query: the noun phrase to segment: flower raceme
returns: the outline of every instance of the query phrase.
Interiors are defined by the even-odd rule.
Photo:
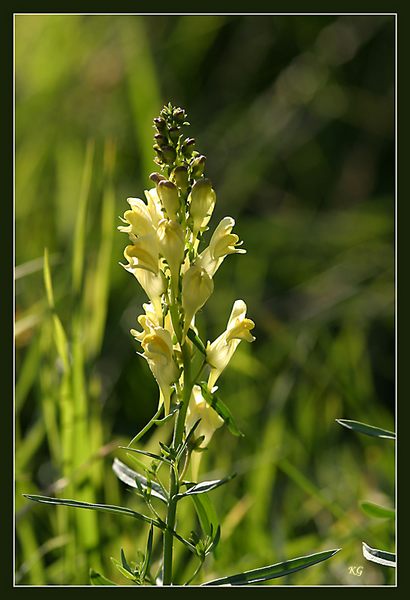
[[[196,337],[195,318],[213,292],[215,274],[227,255],[245,253],[237,235],[232,232],[236,221],[231,217],[224,217],[212,233],[208,246],[201,250],[200,246],[215,207],[216,195],[210,180],[204,177],[205,157],[195,151],[195,140],[178,135],[183,123],[178,121],[179,109],[166,108],[154,122],[157,131],[154,148],[157,154],[155,161],[161,168],[161,173],[151,173],[150,178],[156,186],[145,191],[145,201],[139,198],[127,198],[130,208],[124,213],[119,230],[128,235],[130,241],[123,252],[127,263],[121,265],[137,279],[151,302],[144,304],[145,313],[137,318],[142,331],[131,330],[132,335],[141,344],[142,352],[157,382],[160,394],[159,403],[164,405],[166,415],[170,412],[170,403],[174,391],[177,404],[185,400],[185,431],[193,418],[201,419],[199,430],[204,437],[204,445],[208,443],[214,430],[222,424],[220,417],[202,396],[198,381],[187,381],[184,371],[187,360],[193,361],[198,350],[188,338],[189,328],[193,329]],[[208,384],[211,389],[235,351],[241,339],[254,340],[250,332],[255,323],[246,317],[246,304],[239,299],[234,305],[226,331],[212,343],[208,342],[205,358],[201,353],[202,367],[210,370]]]

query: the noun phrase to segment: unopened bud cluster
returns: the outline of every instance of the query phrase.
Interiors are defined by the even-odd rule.
[[[205,157],[195,150],[195,139],[184,136],[182,129],[188,124],[186,112],[169,104],[163,108],[159,116],[154,120],[155,160],[161,171],[149,175],[154,187],[145,191],[146,201],[136,198],[127,198],[131,208],[125,212],[119,230],[129,235],[130,244],[124,249],[125,269],[134,275],[151,301],[143,306],[145,313],[137,318],[143,331],[130,331],[142,346],[142,355],[147,361],[159,387],[160,403],[164,403],[165,413],[169,414],[171,401],[178,403],[185,381],[183,374],[182,348],[192,356],[199,351],[190,340],[189,329],[196,335],[195,316],[208,300],[214,289],[214,274],[228,254],[244,253],[237,235],[232,232],[235,222],[231,217],[224,217],[214,231],[206,248],[201,251],[200,246],[203,233],[207,230],[215,205],[216,195],[211,183],[204,175]],[[210,392],[242,339],[249,341],[254,339],[250,332],[255,324],[246,315],[246,304],[239,299],[234,304],[227,328],[215,341],[206,345],[206,363],[208,370],[208,385]],[[193,380],[187,420],[202,419],[197,431],[207,444],[213,432],[223,421],[201,396],[201,389]]]

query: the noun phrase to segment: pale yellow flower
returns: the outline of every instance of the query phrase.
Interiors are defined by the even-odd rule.
[[[128,233],[133,242],[136,237],[144,236],[155,232],[151,215],[146,204],[140,198],[128,198],[128,202],[131,206],[131,210],[127,210],[124,214],[123,222],[129,224],[126,226],[119,226],[118,230],[125,233]]]
[[[199,419],[201,420],[194,434],[196,438],[204,436],[204,439],[200,446],[205,448],[208,444],[216,429],[222,426],[224,422],[222,418],[217,413],[206,401],[203,397],[201,389],[199,385],[194,385],[192,391],[190,400],[187,411],[186,424],[186,430],[188,434],[190,430]]]
[[[200,422],[196,429],[194,434],[195,438],[205,436],[201,444],[202,448],[207,447],[215,431],[223,425],[224,421],[206,401],[203,397],[200,386],[194,385],[192,391],[190,401],[188,407],[186,421],[186,432],[188,433],[197,421],[200,419]],[[191,458],[191,475],[193,480],[197,480],[200,463],[202,457],[202,453],[194,452]]]
[[[235,351],[241,340],[245,340],[251,342],[255,340],[254,336],[250,332],[255,326],[254,322],[250,319],[245,317],[247,308],[245,302],[241,300],[237,300],[234,304],[228,322],[226,330],[212,343],[208,342],[206,350],[208,364],[212,367],[209,377],[208,384],[209,389],[212,389],[216,381],[231,359]]]
[[[212,293],[214,286],[212,278],[208,274],[205,269],[197,265],[192,265],[184,274],[182,282],[182,303],[185,315],[185,319],[183,333],[184,338],[196,313],[206,302]]]
[[[160,252],[167,262],[170,268],[172,280],[174,284],[174,291],[178,290],[178,282],[180,267],[184,258],[185,242],[184,232],[181,226],[178,222],[164,219],[159,222],[157,232],[157,236]]]
[[[160,389],[160,403],[164,401],[165,414],[169,414],[171,390],[171,384],[177,380],[179,372],[173,358],[173,346],[170,332],[161,327],[153,327],[142,339],[141,344],[144,351],[143,356],[147,361]]]
[[[166,212],[167,216],[170,220],[176,220],[178,211],[180,206],[180,201],[177,188],[171,181],[163,180],[158,183],[157,192],[163,206]]]
[[[243,249],[235,247],[240,244],[238,235],[230,233],[236,223],[232,217],[224,217],[215,230],[212,236],[208,247],[198,256],[197,263],[206,270],[210,277],[213,277],[226,256],[230,254],[247,252]]]
[[[213,212],[216,200],[216,195],[208,179],[199,179],[194,185],[188,197],[189,210],[193,223],[193,232],[194,238],[197,236],[198,232],[205,230]]]

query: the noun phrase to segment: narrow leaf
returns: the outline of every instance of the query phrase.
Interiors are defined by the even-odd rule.
[[[153,536],[153,528],[151,525],[148,536],[146,549],[144,561],[141,570],[140,575],[141,573],[141,579],[144,580],[148,569],[150,564],[152,552]]]
[[[284,576],[309,567],[328,559],[335,555],[340,549],[336,549],[313,554],[257,569],[218,579],[202,584],[206,586],[213,585],[217,586],[228,585],[245,585],[265,581]]]
[[[207,493],[205,493],[198,495],[191,495],[199,521],[201,527],[204,534],[211,536],[213,532],[217,530],[219,525],[219,521],[214,507]]]
[[[118,584],[116,584],[104,576],[100,574],[96,571],[92,569],[90,569],[89,578],[90,576],[90,581],[91,585],[98,586],[115,586]]]
[[[36,502],[55,505],[63,505],[75,508],[81,508],[105,512],[124,514],[125,515],[130,516],[147,523],[152,524],[163,529],[162,524],[142,514],[125,507],[120,507],[115,505],[97,504],[78,501],[67,499],[62,499],[36,495],[32,495],[22,494],[28,499]]]
[[[160,485],[152,481],[150,481],[145,477],[141,475],[123,463],[119,459],[115,458],[112,467],[113,471],[122,482],[140,491],[141,488],[145,492],[150,493],[150,495],[159,499],[166,503],[167,499]]]
[[[224,421],[228,428],[230,432],[234,435],[243,437],[244,435],[238,427],[235,422],[231,412],[225,403],[214,393],[212,394],[209,390],[206,382],[200,382],[199,384],[203,392],[203,396],[206,401],[217,413]]]
[[[372,548],[362,541],[362,546],[363,556],[369,561],[374,562],[381,565],[396,568],[396,555],[382,550]]]
[[[368,515],[375,518],[386,519],[390,519],[395,517],[395,510],[388,508],[382,506],[374,503],[365,501],[360,503],[360,506],[363,512]]]
[[[144,455],[156,460],[159,460],[167,463],[172,466],[172,462],[168,459],[166,457],[149,452],[133,448],[120,446],[119,448],[127,451],[127,453],[134,453]]]
[[[114,565],[122,576],[129,580],[135,581],[135,577],[133,573],[124,567],[122,565],[118,560],[112,557],[111,556],[111,561],[112,561]]]
[[[177,495],[177,498],[183,498],[181,497],[197,494],[202,494],[210,491],[226,483],[235,477],[236,473],[220,480],[204,481],[194,485],[187,490],[187,491]]]
[[[188,331],[187,336],[200,351],[200,352],[206,356],[206,349],[204,344],[197,334],[196,335],[195,331],[190,328]]]
[[[336,419],[337,422],[343,426],[354,431],[370,436],[379,438],[390,439],[396,440],[396,434],[393,432],[360,422],[351,420],[340,419]]]

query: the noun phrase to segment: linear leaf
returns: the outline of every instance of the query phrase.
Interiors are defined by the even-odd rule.
[[[89,578],[90,576],[90,583],[95,586],[102,586],[100,585],[109,586],[114,586],[118,585],[116,584],[107,578],[96,571],[92,569],[90,569]]]
[[[396,568],[396,555],[382,550],[372,548],[362,541],[362,546],[363,556],[369,561],[374,562],[381,565]]]
[[[127,453],[134,453],[144,455],[149,457],[155,460],[159,460],[167,463],[172,466],[172,462],[168,459],[166,457],[149,452],[129,447],[121,446],[119,448],[127,451]]]
[[[200,524],[204,534],[211,536],[218,528],[219,522],[215,509],[207,493],[205,493],[198,495],[191,495]]]
[[[206,401],[217,413],[224,421],[227,426],[229,430],[233,435],[243,437],[244,435],[242,431],[238,427],[235,422],[231,412],[227,406],[215,393],[211,393],[209,390],[206,382],[200,382],[199,384],[202,390],[203,396]]]
[[[194,485],[187,490],[187,491],[177,495],[178,498],[180,498],[191,495],[198,494],[202,494],[210,491],[226,483],[235,477],[237,473],[235,473],[227,477],[219,480],[204,481]]]
[[[126,507],[121,507],[114,505],[97,504],[84,502],[68,499],[62,499],[36,495],[22,494],[29,499],[41,503],[56,505],[63,505],[75,508],[81,508],[100,511],[101,512],[107,512],[123,514],[154,525],[163,529],[163,526],[158,522],[144,515]]]
[[[167,503],[167,497],[165,496],[161,486],[154,482],[149,480],[124,464],[123,462],[116,458],[115,457],[112,467],[113,471],[122,482],[138,490],[139,491],[141,487],[143,491],[151,494],[151,496],[155,497]]]
[[[360,506],[363,512],[368,515],[375,518],[386,519],[390,519],[395,517],[395,509],[387,508],[372,502],[365,501],[360,503]]]
[[[249,571],[207,582],[203,585],[207,586],[212,585],[218,586],[227,585],[245,585],[265,581],[284,576],[309,567],[328,559],[335,555],[341,549],[335,549],[298,558],[257,569]]]
[[[364,423],[352,420],[336,419],[337,422],[343,426],[356,432],[375,437],[387,439],[396,439],[396,433],[383,429]]]

